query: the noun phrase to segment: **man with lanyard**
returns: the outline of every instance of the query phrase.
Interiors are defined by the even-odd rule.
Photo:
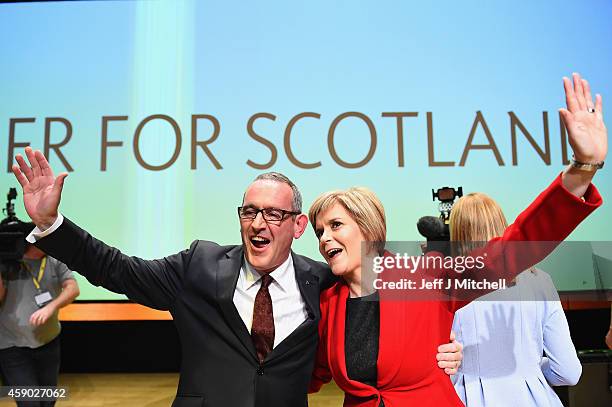
[[[72,302],[79,294],[79,289],[71,271],[62,263],[46,254],[31,244],[27,244],[23,259],[12,267],[5,263],[0,263],[0,349],[0,366],[7,386],[57,386],[60,361],[60,347],[59,340],[60,326],[58,318],[59,309]],[[39,402],[18,402],[18,406],[53,406],[55,401]],[[20,223],[20,231],[27,233],[33,228],[32,224]]]

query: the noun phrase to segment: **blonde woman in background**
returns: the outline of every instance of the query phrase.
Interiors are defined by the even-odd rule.
[[[580,377],[582,369],[572,342],[567,321],[552,280],[548,274],[540,270],[530,269],[518,275],[513,286],[490,293],[460,309],[455,314],[453,328],[460,342],[464,343],[464,359],[459,371],[452,379],[458,395],[467,407],[552,406],[562,407],[562,403],[551,387],[557,385],[575,385]],[[452,209],[450,220],[450,234],[458,255],[463,255],[473,248],[495,237],[502,236],[508,225],[500,206],[492,199],[483,193],[471,193],[459,199]]]

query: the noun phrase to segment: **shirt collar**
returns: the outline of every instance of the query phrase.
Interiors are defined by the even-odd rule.
[[[284,291],[288,288],[292,278],[294,279],[294,268],[291,253],[282,264],[269,274],[274,280],[273,284],[275,284]],[[241,269],[241,275],[242,285],[245,290],[249,290],[261,280],[261,275],[249,264],[245,257],[243,260],[243,265]]]

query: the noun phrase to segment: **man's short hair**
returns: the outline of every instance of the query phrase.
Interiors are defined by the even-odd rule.
[[[276,172],[269,172],[258,175],[253,181],[254,182],[264,180],[272,181],[286,184],[291,187],[293,195],[292,202],[292,211],[298,212],[302,213],[302,197],[300,192],[296,185],[286,176],[284,174]]]

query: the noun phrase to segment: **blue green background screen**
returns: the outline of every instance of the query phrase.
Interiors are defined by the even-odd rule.
[[[236,209],[250,180],[263,171],[281,171],[300,186],[306,206],[322,191],[358,185],[372,188],[386,205],[389,240],[419,240],[415,224],[420,215],[437,215],[437,204],[431,200],[431,188],[463,186],[465,192],[484,191],[499,201],[511,220],[564,168],[558,108],[565,104],[561,78],[579,71],[604,98],[605,119],[611,125],[609,101],[612,96],[612,4],[604,0],[577,4],[569,1],[457,2],[356,1],[260,2],[160,1],[96,1],[0,4],[0,185],[2,194],[17,183],[8,171],[8,159],[23,149],[9,149],[12,118],[14,142],[44,148],[46,126],[49,143],[61,143],[71,126],[71,139],[59,149],[71,169],[61,203],[61,212],[102,240],[130,254],[152,259],[183,250],[195,239],[208,239],[223,244],[240,244]],[[605,204],[571,235],[572,240],[608,241],[612,227],[612,208]],[[512,117],[518,120],[543,152],[548,133],[550,163],[544,161],[516,124],[516,160],[513,164]],[[314,235],[310,229],[293,245],[296,251],[321,260]],[[307,169],[294,165],[284,146],[284,134],[292,118],[303,112],[314,113],[294,123],[290,140],[291,152],[299,162],[321,165]],[[192,131],[200,142],[212,136],[215,122],[205,116],[192,125],[192,115],[209,115],[218,121],[218,138],[207,146],[214,160],[199,146],[192,155]],[[112,299],[123,298],[80,280],[83,299]],[[580,289],[592,285],[592,269],[561,283],[565,289]],[[137,128],[147,118],[140,132],[137,154],[150,166],[162,166],[178,151],[177,159],[165,170],[150,170],[139,164],[133,146]],[[612,172],[606,168],[596,175],[596,183],[604,197],[612,197]],[[334,119],[353,111],[335,126],[334,147],[338,159],[360,166],[346,169],[329,153],[328,136]],[[463,165],[459,165],[475,122],[472,145],[496,143],[499,158],[490,149],[469,151]],[[108,117],[107,139],[124,145],[107,147],[106,170],[102,170],[102,117]],[[400,149],[397,119],[384,113],[413,112],[403,120],[403,136]],[[50,162],[57,173],[68,169],[55,150],[50,150]],[[376,132],[376,147],[368,163],[362,163],[373,143],[367,121]],[[248,124],[255,116],[251,130],[267,140],[268,146],[249,135]],[[20,196],[16,204],[19,218],[27,219]],[[434,161],[452,163],[442,167],[430,164],[430,153]],[[172,122],[180,129],[179,151]]]

